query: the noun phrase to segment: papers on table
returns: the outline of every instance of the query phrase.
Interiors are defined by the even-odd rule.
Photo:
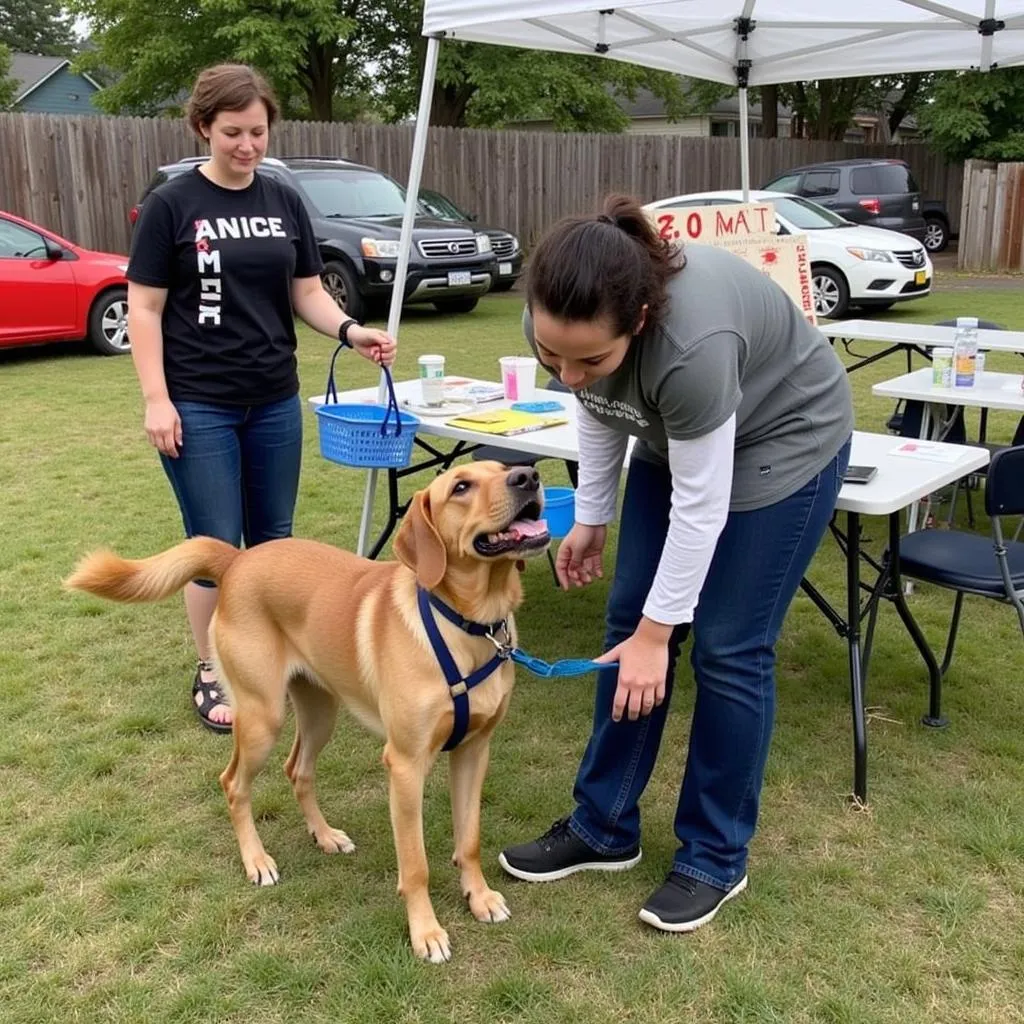
[[[920,440],[908,440],[887,452],[890,455],[951,464],[957,462],[963,453],[954,445],[947,445]]]
[[[509,409],[499,409],[494,411],[473,413],[456,417],[447,421],[449,426],[491,434],[510,436],[534,431],[568,423],[568,418],[555,416],[546,416]]]

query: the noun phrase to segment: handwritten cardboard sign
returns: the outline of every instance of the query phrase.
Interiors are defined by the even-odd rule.
[[[699,207],[666,208],[649,211],[661,238],[676,244],[692,243],[714,245],[728,249],[767,275],[783,288],[811,324],[816,324],[812,279],[806,234],[777,235],[774,206],[770,201],[744,204],[732,203]]]
[[[816,324],[812,277],[806,235],[771,236],[759,238],[746,238],[723,239],[719,243],[721,247],[728,249],[765,274],[782,287],[812,325]]]
[[[766,234],[774,234],[775,226],[774,206],[770,202],[742,204],[732,203],[702,207],[668,208],[651,211],[661,238],[672,242],[714,244],[723,239],[732,238],[759,237]]]

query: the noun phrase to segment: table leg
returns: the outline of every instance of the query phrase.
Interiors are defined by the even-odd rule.
[[[391,468],[388,472],[388,511],[387,520],[380,534],[366,557],[372,560],[376,559],[387,542],[405,511],[400,504],[398,490],[398,471]]]
[[[899,513],[895,512],[889,516],[889,585],[886,595],[892,600],[906,628],[925,663],[929,674],[929,713],[921,718],[924,725],[939,728],[948,725],[948,720],[941,715],[941,692],[942,672],[937,661],[907,604],[903,592],[899,550],[900,536]]]
[[[867,754],[866,715],[864,698],[863,669],[860,647],[860,515],[855,512],[847,512],[847,629],[854,741],[854,796],[862,803],[867,803]]]
[[[356,553],[361,556],[366,554],[369,536],[369,531],[372,524],[372,515],[375,497],[377,474],[379,470],[371,469],[367,477],[359,530]]]
[[[923,440],[929,439],[932,431],[932,407],[930,403],[924,402],[923,406],[919,438]],[[915,532],[918,522],[920,502],[916,500],[911,506],[908,515],[907,533]],[[926,501],[930,508],[930,496]]]

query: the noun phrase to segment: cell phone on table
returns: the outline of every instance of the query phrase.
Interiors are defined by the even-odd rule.
[[[860,484],[865,484],[872,480],[877,473],[877,466],[849,465],[843,478],[843,483]]]

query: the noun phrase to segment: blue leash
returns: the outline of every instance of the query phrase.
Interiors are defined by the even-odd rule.
[[[510,652],[509,656],[514,663],[521,665],[536,676],[543,678],[554,678],[576,676],[611,667],[617,667],[618,662],[606,663],[600,663],[587,659],[561,659],[552,663],[527,654],[518,648],[513,648]]]
[[[459,745],[464,738],[469,724],[469,704],[468,691],[486,679],[507,660],[522,666],[532,673],[543,678],[555,678],[579,675],[609,667],[615,667],[617,663],[599,664],[589,659],[563,659],[552,663],[529,655],[511,644],[506,619],[487,625],[466,619],[435,595],[421,587],[417,587],[417,601],[421,619],[432,647],[448,683],[454,706],[454,718],[452,732],[442,749],[448,751]],[[486,637],[495,645],[496,653],[489,661],[466,676],[462,676],[441,634],[431,609],[435,609],[450,622],[471,635]]]

